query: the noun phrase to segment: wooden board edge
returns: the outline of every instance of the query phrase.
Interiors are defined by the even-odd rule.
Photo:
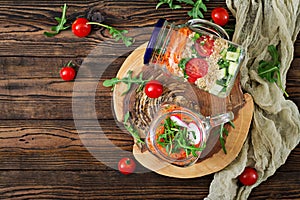
[[[141,153],[140,149],[134,144],[133,153],[135,159],[145,167],[161,175],[177,178],[194,178],[203,176],[214,173],[223,169],[231,163],[238,155],[241,150],[244,143],[247,137],[248,133],[251,123],[254,109],[254,105],[252,97],[248,94],[244,94],[245,100],[246,102],[244,106],[239,112],[239,116],[234,122],[236,128],[230,130],[229,135],[226,140],[226,144],[227,154],[224,154],[222,150],[218,152],[211,157],[204,160],[189,167],[183,168],[163,163],[156,157],[149,152],[148,151]],[[161,165],[163,167],[157,167]]]

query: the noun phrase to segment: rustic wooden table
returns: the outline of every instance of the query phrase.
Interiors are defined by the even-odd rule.
[[[166,7],[155,10],[156,0],[143,1],[139,0],[133,1],[116,0],[104,1],[0,1],[0,65],[1,69],[0,86],[0,199],[7,199],[156,199],[202,199],[207,195],[213,175],[208,175],[204,177],[185,180],[165,177],[152,172],[124,176],[114,169],[103,164],[93,157],[80,140],[74,123],[72,109],[73,82],[64,82],[59,78],[59,69],[70,60],[79,66],[94,48],[101,44],[110,46],[117,45],[109,37],[108,32],[103,29],[93,31],[91,35],[85,38],[76,38],[69,29],[53,38],[46,38],[42,33],[55,24],[54,17],[59,17],[63,3],[68,3],[68,16],[71,20],[78,16],[83,16],[92,8],[101,10],[106,16],[106,23],[121,29],[128,29],[131,35],[140,39],[133,45],[136,47],[148,40],[150,34],[137,31],[130,31],[135,28],[152,27],[158,18],[162,17],[179,22],[185,22],[188,18],[185,12],[189,9],[172,11]],[[290,155],[285,165],[281,167],[272,177],[253,190],[249,199],[300,199],[300,186],[299,167],[300,147],[298,146]],[[114,77],[122,63],[130,53],[128,52],[114,61],[101,77],[99,88],[96,93],[96,113],[103,130],[115,144],[130,152],[132,145],[132,139],[124,133],[114,122],[110,104],[112,95],[110,89],[101,87],[101,83],[105,79]],[[287,91],[290,95],[290,99],[300,106],[300,36],[295,44],[295,58],[288,73],[287,84]],[[204,16],[209,19],[209,13],[215,6],[226,6],[224,1],[212,0],[206,3],[209,11]],[[105,63],[106,55],[102,55]],[[124,45],[118,45],[125,50]]]

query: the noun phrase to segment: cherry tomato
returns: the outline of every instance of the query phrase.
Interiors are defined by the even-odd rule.
[[[185,67],[185,71],[188,76],[189,76],[188,81],[192,83],[194,83],[198,78],[202,78],[203,77],[207,74],[208,70],[208,64],[204,59],[196,58],[192,58],[192,59],[188,61]]]
[[[123,174],[127,175],[133,173],[135,171],[136,165],[134,160],[130,158],[124,157],[126,158],[123,158],[119,161],[118,166],[119,171]]]
[[[196,40],[195,47],[196,50],[200,56],[205,57],[210,56],[213,52],[214,42],[213,38],[212,38],[207,35],[204,35],[200,37],[200,38]]]
[[[144,90],[146,94],[149,98],[157,98],[162,95],[163,91],[163,86],[159,81],[155,80],[153,80],[149,81],[145,86],[145,89]]]
[[[219,7],[214,9],[213,8],[211,15],[212,18],[214,22],[215,23],[221,26],[223,26],[227,24],[229,20],[229,15],[226,9],[221,7]]]
[[[254,168],[248,167],[246,167],[242,173],[239,177],[238,176],[239,180],[243,185],[248,186],[255,184],[258,178],[258,176],[257,172]]]
[[[91,31],[91,25],[86,23],[90,22],[85,18],[79,18],[75,20],[72,25],[72,30],[73,34],[79,37],[86,37]]]
[[[63,80],[68,81],[74,80],[76,74],[75,69],[69,66],[67,66],[63,67],[60,71],[60,75]]]

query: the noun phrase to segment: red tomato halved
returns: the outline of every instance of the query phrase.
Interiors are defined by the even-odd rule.
[[[188,61],[185,67],[186,74],[189,76],[188,81],[192,83],[194,83],[198,78],[202,78],[203,77],[207,74],[208,70],[208,64],[204,59],[198,58],[192,58],[192,59]]]
[[[205,35],[201,36],[198,40],[197,38],[195,45],[195,48],[199,55],[203,57],[207,57],[211,55],[213,52],[214,42],[213,38],[212,38],[207,35]]]

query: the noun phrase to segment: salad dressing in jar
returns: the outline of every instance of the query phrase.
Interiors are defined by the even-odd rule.
[[[226,31],[219,26],[209,21],[198,19],[189,21],[183,25],[175,25],[162,19],[157,22],[157,23],[152,34],[144,56],[144,63],[155,68],[159,68],[179,79],[187,81],[201,89],[219,97],[224,97],[228,96],[234,84],[235,79],[239,71],[241,63],[244,57],[244,49],[240,46],[229,41]]]

